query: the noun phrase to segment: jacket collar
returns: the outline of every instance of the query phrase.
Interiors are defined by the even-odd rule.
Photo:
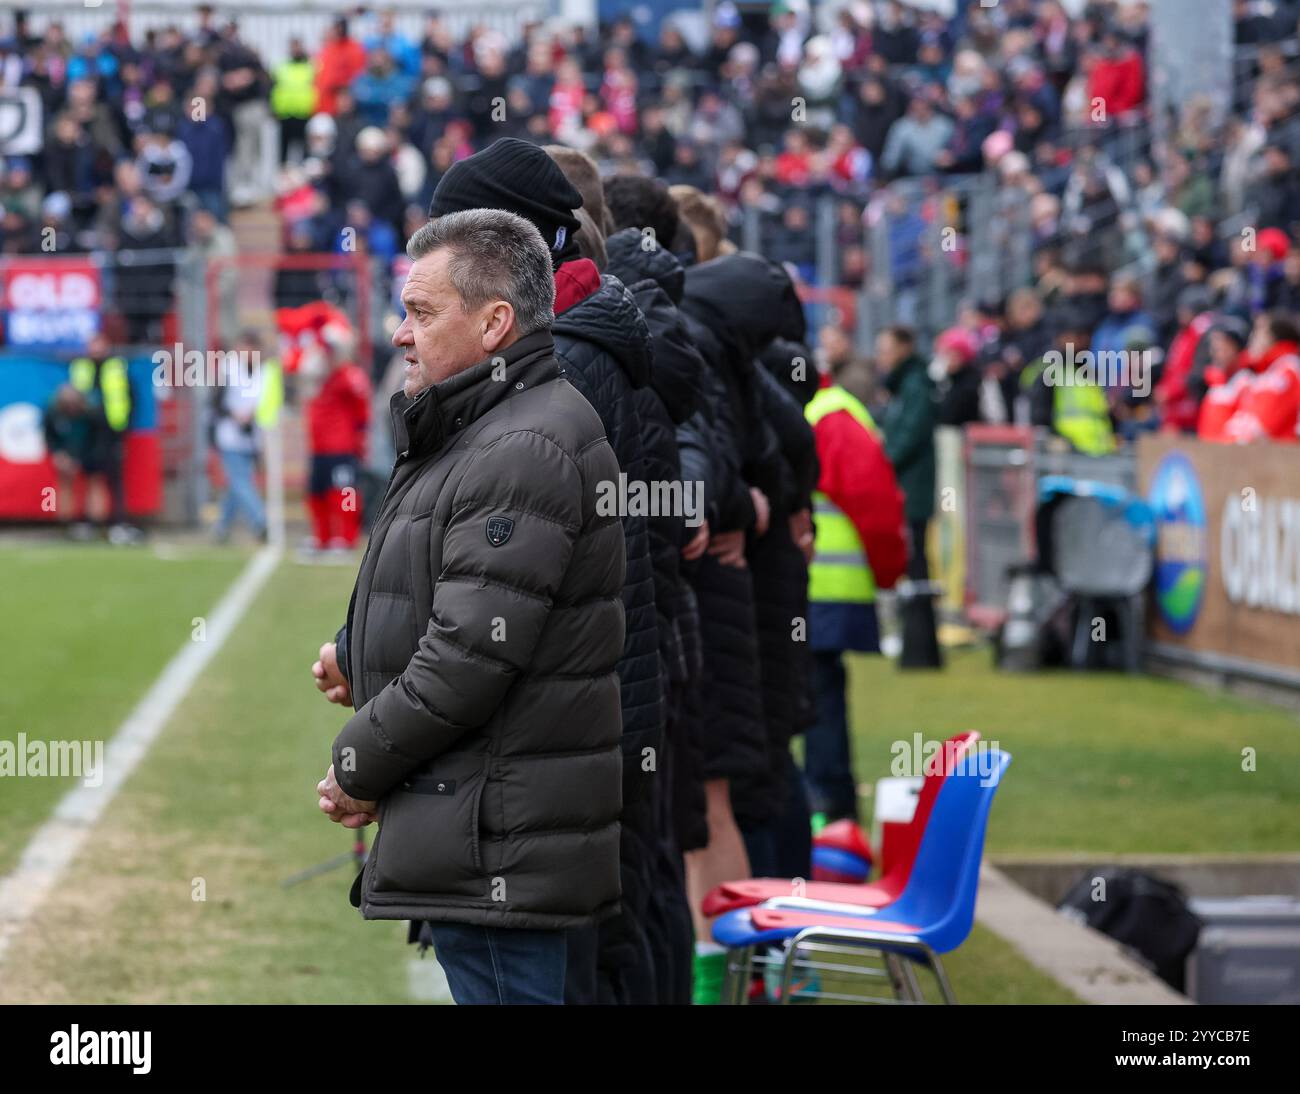
[[[924,370],[925,366],[924,362],[919,355],[914,353],[908,356],[884,377],[884,386],[892,393],[897,393],[907,375],[919,368]]]
[[[466,428],[504,399],[559,375],[551,332],[547,329],[524,336],[501,353],[480,362],[423,391],[412,400],[399,390],[389,401],[396,449],[399,458],[415,458],[437,450],[454,434]],[[504,372],[497,366],[504,361]]]

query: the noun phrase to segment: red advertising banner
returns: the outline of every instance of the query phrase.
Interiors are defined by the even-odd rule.
[[[40,348],[80,348],[99,327],[102,294],[100,272],[97,266],[87,260],[71,258],[55,260],[43,255],[29,259],[15,258],[3,262],[3,301],[6,341],[10,346]]]

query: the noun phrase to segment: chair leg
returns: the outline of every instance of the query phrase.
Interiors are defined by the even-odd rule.
[[[794,966],[799,948],[797,939],[791,941],[787,946],[782,965],[782,973],[779,1004],[784,1005],[790,1004],[791,989],[794,973]]]
[[[725,956],[724,977],[719,1000],[722,1005],[738,1005],[745,1003],[747,994],[743,989],[738,991],[738,985],[747,985],[751,950],[747,946],[728,950]]]
[[[904,978],[908,989],[909,1001],[919,1004],[925,1003],[924,994],[911,961],[902,960],[901,965]]]
[[[906,962],[893,953],[882,952],[883,961],[888,975],[895,998],[903,1002],[911,1001],[911,987],[905,976],[904,969]]]
[[[740,954],[740,960],[733,986],[733,994],[732,1005],[744,1006],[748,1005],[750,997],[750,989],[754,966],[755,947],[750,946],[743,948]]]
[[[957,1000],[954,993],[939,956],[928,948],[927,956],[943,997],[945,1003],[949,1005],[957,1005]]]

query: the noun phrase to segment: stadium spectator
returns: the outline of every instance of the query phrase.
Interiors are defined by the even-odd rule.
[[[1300,333],[1293,321],[1285,315],[1262,313],[1256,317],[1241,367],[1231,376],[1208,375],[1211,385],[1202,403],[1197,433],[1203,440],[1239,444],[1267,440],[1296,443],[1300,398]]]
[[[858,816],[856,781],[852,770],[844,652],[879,653],[879,628],[875,605],[877,590],[891,588],[904,571],[907,556],[902,495],[875,424],[867,408],[828,376],[804,411],[814,430],[819,476],[813,500],[814,551],[809,570],[809,644],[813,653],[816,717],[805,733],[805,773],[811,810],[823,821]]]
[[[239,282],[238,245],[233,231],[219,221],[212,212],[200,207],[192,213],[189,222],[189,243],[193,253],[200,256],[207,262],[220,262],[220,266],[213,266],[212,284],[215,288],[218,317],[223,331],[237,331],[238,286]]]
[[[366,67],[366,52],[362,44],[350,37],[348,20],[341,17],[333,21],[316,59],[318,103],[318,109],[328,114],[336,114],[338,109],[337,96],[341,90],[349,87]]]
[[[228,214],[229,205],[226,188],[226,166],[234,144],[228,121],[216,111],[214,97],[215,83],[210,76],[195,84],[196,93],[192,98],[192,112],[179,123],[177,137],[189,154],[190,163],[189,188],[200,206],[224,221]]]
[[[44,443],[57,475],[55,512],[59,523],[68,529],[73,538],[84,540],[92,534],[92,528],[86,521],[88,511],[87,496],[95,484],[105,477],[107,461],[104,449],[107,428],[100,403],[92,401],[72,383],[64,383],[57,388],[43,414]],[[84,493],[78,506],[77,491],[78,475],[84,484]],[[111,496],[111,483],[105,485]]]
[[[935,451],[933,433],[936,421],[934,386],[924,361],[916,351],[914,334],[908,327],[896,326],[883,330],[877,339],[875,361],[882,375],[880,395],[884,400],[880,423],[885,439],[885,449],[905,496],[905,514],[910,536],[908,577],[927,580],[929,573],[926,551],[926,535],[934,504],[935,482]]]
[[[400,68],[395,60],[385,49],[376,47],[368,54],[366,68],[351,84],[358,111],[365,124],[373,126],[383,126],[388,122],[390,111],[394,105],[408,100],[415,86],[413,78]]]
[[[270,96],[271,109],[279,124],[281,163],[293,158],[301,159],[305,153],[307,123],[316,111],[318,98],[316,65],[309,55],[301,39],[295,38],[290,41],[289,58],[275,68]]]
[[[261,343],[255,331],[243,331],[223,361],[220,382],[215,388],[215,421],[213,441],[219,455],[225,480],[225,490],[214,535],[219,544],[228,541],[234,522],[242,516],[256,537],[265,541],[267,534],[266,513],[255,479],[262,421],[259,409],[272,386],[262,376]]]
[[[931,173],[941,166],[940,159],[953,137],[955,126],[952,120],[936,111],[927,97],[923,93],[913,98],[908,106],[906,114],[891,126],[881,156],[882,168],[889,177],[925,175]]]
[[[108,539],[115,544],[131,543],[138,539],[138,531],[127,524],[126,488],[124,471],[126,436],[132,418],[133,396],[127,362],[123,356],[113,353],[111,341],[103,332],[95,332],[88,341],[86,354],[72,359],[69,368],[69,386],[80,395],[81,401],[57,395],[55,438],[72,462],[67,465],[86,474],[88,488],[97,479],[105,486],[109,500],[107,511]]]
[[[268,105],[269,79],[257,53],[240,39],[237,24],[231,22],[223,32],[217,58],[220,87],[218,95],[218,112],[228,117],[233,134],[233,146],[230,164],[230,198],[234,205],[249,205],[267,196],[259,182],[259,167],[263,154],[263,131],[270,114]]]
[[[1113,419],[1104,388],[1098,381],[1095,369],[1088,368],[1084,353],[1089,350],[1090,331],[1093,327],[1079,311],[1072,311],[1060,317],[1054,348],[1022,373],[1022,389],[1027,391],[1031,424],[1049,429],[1069,443],[1075,450],[1086,455],[1105,455],[1116,451],[1116,442]]]
[[[162,339],[161,320],[173,306],[174,250],[180,245],[180,236],[174,218],[142,191],[127,199],[116,234],[119,246],[128,253],[128,260],[117,272],[117,300],[119,309],[125,320],[128,340],[136,344],[154,344]]]
[[[361,531],[362,513],[358,474],[365,452],[370,409],[370,383],[365,371],[353,362],[357,339],[351,330],[331,324],[320,331],[324,350],[321,361],[307,376],[318,388],[306,403],[310,473],[308,503],[313,535],[304,546],[310,551],[349,550],[356,545]]]

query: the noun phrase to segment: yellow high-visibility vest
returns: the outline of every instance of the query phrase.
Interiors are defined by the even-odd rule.
[[[1117,448],[1104,391],[1094,384],[1055,384],[1053,399],[1053,424],[1056,431],[1065,438],[1081,453],[1096,456],[1113,453]]]
[[[270,104],[276,117],[306,119],[314,113],[317,105],[316,66],[311,60],[297,61],[289,60],[278,66],[274,73],[274,84],[271,91]]]
[[[284,401],[282,371],[278,360],[271,360],[262,363],[260,374],[260,388],[257,407],[255,413],[255,423],[264,430],[272,429],[276,424]]]
[[[809,568],[809,598],[811,602],[855,603],[870,604],[876,599],[876,582],[859,535],[851,519],[822,492],[813,492],[813,510],[815,529],[814,556]],[[878,430],[867,408],[844,388],[835,385],[819,389],[805,409],[805,417],[813,427],[827,414],[843,410],[848,412],[868,431],[878,437]]]
[[[116,432],[124,432],[129,424],[131,412],[131,395],[127,363],[122,357],[111,357],[104,361],[99,370],[99,391],[106,419],[110,427]],[[88,395],[94,392],[96,379],[96,369],[94,361],[88,357],[80,357],[71,362],[69,380],[76,389]]]

